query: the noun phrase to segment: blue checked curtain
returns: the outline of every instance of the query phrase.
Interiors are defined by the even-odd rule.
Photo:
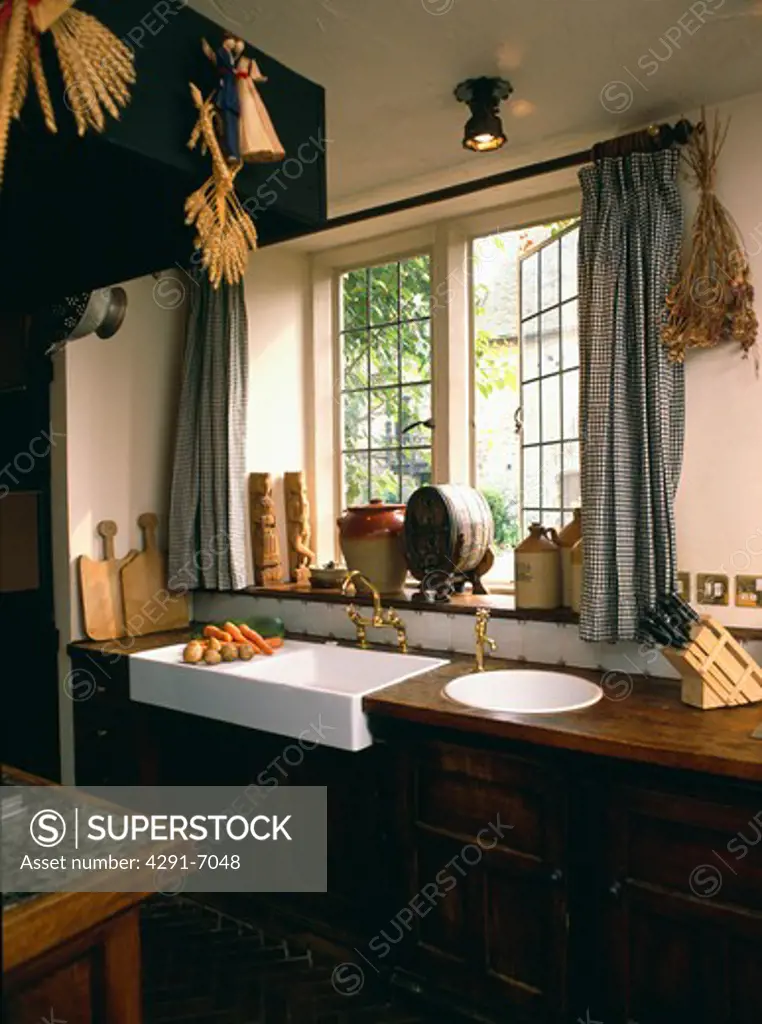
[[[583,196],[579,255],[579,317],[581,380],[582,500],[584,559],[580,635],[593,642],[636,639],[639,617],[660,595],[674,591],[676,578],[674,500],[682,461],[685,411],[683,366],[671,363],[659,336],[667,292],[678,272],[682,231],[682,207],[677,185],[678,151],[673,150],[603,159],[579,172]]]
[[[245,546],[245,449],[248,372],[248,329],[242,282],[233,287],[223,283],[215,291],[205,277],[191,289],[171,492],[169,534],[169,585],[178,589],[242,590],[247,584]]]

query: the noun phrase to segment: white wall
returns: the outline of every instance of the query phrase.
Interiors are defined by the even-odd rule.
[[[248,318],[250,373],[247,449],[247,472],[269,472],[273,475],[276,510],[285,580],[288,572],[283,485],[283,472],[307,469],[307,438],[308,434],[306,344],[311,304],[309,282],[308,259],[303,253],[277,249],[259,250],[251,255],[245,279],[245,294]],[[249,551],[249,579],[253,584],[253,570]],[[247,548],[251,542],[247,526]]]
[[[145,277],[125,283],[129,303],[123,326],[112,339],[102,340],[93,335],[71,342],[65,350],[68,527],[71,602],[69,620],[71,638],[81,638],[82,632],[77,560],[81,554],[102,558],[102,546],[95,527],[100,520],[113,519],[120,530],[115,544],[117,557],[126,553],[129,548],[142,546],[136,519],[141,512],[153,511],[160,517],[160,543],[165,540],[185,319],[184,287],[170,281]]]
[[[731,344],[711,350],[689,352],[686,361],[687,412],[685,462],[677,500],[677,524],[680,569],[693,573],[694,596],[696,572],[725,572],[732,578],[738,573],[762,577],[762,380],[755,375],[753,360],[742,360],[739,348]],[[762,94],[756,94],[718,108],[723,117],[732,115],[732,122],[719,165],[718,194],[737,223],[750,257],[753,283],[756,287],[756,313],[762,326]],[[762,628],[762,610],[731,607],[711,609],[712,614],[725,624]],[[685,182],[683,189],[686,207],[686,232],[690,228],[696,203],[694,190]]]

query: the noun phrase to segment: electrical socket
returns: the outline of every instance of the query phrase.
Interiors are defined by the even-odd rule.
[[[762,577],[747,575],[736,575],[736,590],[735,603],[737,607],[754,608],[762,608]]]
[[[685,601],[690,602],[691,598],[691,574],[688,572],[678,572],[677,577],[677,591],[679,596]]]
[[[721,574],[701,574],[697,575],[697,603],[704,605],[725,606],[729,605],[729,579],[727,575]]]

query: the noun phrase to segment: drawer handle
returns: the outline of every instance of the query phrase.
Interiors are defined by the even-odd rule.
[[[96,733],[97,737],[99,738],[103,738],[107,736],[108,734],[108,730],[106,729],[98,729]]]
[[[617,899],[621,896],[622,892],[623,886],[621,881],[615,881],[609,888],[609,893],[613,898]]]
[[[551,872],[550,877],[550,881],[555,884],[558,884],[562,882],[564,877],[563,870],[556,868]]]
[[[106,692],[106,688],[102,686],[98,685],[97,687],[96,685],[96,693],[101,694],[107,693]]]

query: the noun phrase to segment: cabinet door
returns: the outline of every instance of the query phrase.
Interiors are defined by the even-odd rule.
[[[748,1024],[762,1019],[762,993],[755,975],[762,956],[762,801],[751,794],[728,790],[727,799],[707,800],[691,795],[621,789],[610,812],[607,931],[605,948],[609,961],[608,1011],[602,1015],[606,1021],[657,1024],[685,1020],[697,1024]]]
[[[490,1019],[532,1022],[562,1020],[564,1008],[567,921],[564,857],[565,801],[561,785],[543,766],[519,759],[435,743],[415,758],[409,807],[410,871],[403,907],[380,934],[380,947],[386,956],[395,956],[435,992],[450,991],[457,1002],[481,1009]]]

